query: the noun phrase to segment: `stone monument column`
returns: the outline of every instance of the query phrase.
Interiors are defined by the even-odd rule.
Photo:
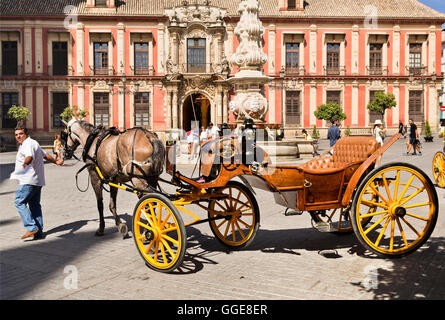
[[[235,87],[235,98],[230,102],[231,110],[235,116],[237,122],[240,122],[247,118],[250,118],[257,122],[264,122],[266,114],[268,110],[268,104],[266,99],[262,93],[262,86],[271,80],[262,72],[263,66],[267,61],[267,57],[262,48],[262,37],[264,33],[264,28],[259,18],[260,5],[258,0],[242,0],[239,6],[240,20],[235,28],[234,32],[239,41],[239,45],[230,59],[231,65],[238,66],[239,70],[232,78],[227,81]]]

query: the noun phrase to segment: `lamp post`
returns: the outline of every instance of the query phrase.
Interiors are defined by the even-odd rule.
[[[115,95],[115,94],[120,95],[124,95],[123,102],[123,127],[125,130],[126,126],[126,111],[125,113],[126,105],[125,107],[126,102],[125,95],[134,95],[139,92],[139,88],[140,84],[138,82],[134,83],[135,91],[131,90],[131,89],[127,90],[126,81],[126,76],[122,76],[121,79],[122,85],[123,83],[123,88],[116,91],[114,91],[114,84],[111,80],[108,84],[110,94]]]

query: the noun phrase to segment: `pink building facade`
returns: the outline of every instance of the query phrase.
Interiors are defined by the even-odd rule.
[[[59,131],[62,125],[59,114],[67,106],[76,105],[89,111],[87,119],[91,123],[124,128],[144,126],[162,134],[175,128],[190,130],[190,121],[199,120],[201,124],[235,122],[229,106],[234,92],[228,81],[237,70],[226,63],[239,44],[234,32],[239,16],[237,9],[240,2],[231,0],[195,1],[128,0],[124,3],[107,0],[44,0],[36,2],[18,1],[2,2],[0,12],[1,68],[0,95],[2,121],[0,132],[9,132],[14,124],[5,114],[12,104],[27,106],[32,113],[26,125],[37,132],[48,133]],[[441,69],[442,41],[441,25],[445,22],[445,16],[413,0],[403,0],[399,6],[394,6],[391,1],[379,1],[377,7],[364,0],[309,0],[305,1],[279,0],[261,0],[260,18],[265,29],[262,46],[269,59],[262,70],[272,80],[262,89],[269,103],[265,122],[285,128],[286,135],[293,136],[296,130],[317,126],[323,135],[328,124],[314,117],[316,107],[329,101],[340,103],[347,115],[343,127],[349,126],[354,133],[366,133],[377,116],[365,108],[378,90],[395,94],[397,106],[385,113],[386,126],[396,129],[400,120],[405,124],[410,117],[420,124],[428,120],[435,131],[439,126],[439,97],[442,91],[443,74]]]

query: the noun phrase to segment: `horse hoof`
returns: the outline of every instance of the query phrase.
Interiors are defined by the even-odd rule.
[[[128,228],[126,224],[122,223],[120,225],[119,223],[118,229],[122,236],[125,237],[128,233]]]
[[[95,236],[103,236],[104,235],[104,231],[102,230],[98,230],[95,232]]]

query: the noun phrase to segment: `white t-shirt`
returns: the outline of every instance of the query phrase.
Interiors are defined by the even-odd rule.
[[[212,128],[208,128],[207,131],[207,135],[213,139],[218,138],[219,136],[219,130],[217,126],[213,125]]]
[[[206,140],[208,139],[208,135],[206,130],[203,130],[201,133],[200,138],[201,142]]]
[[[44,167],[44,163],[43,159],[46,153],[40,146],[38,142],[29,137],[27,137],[19,147],[16,158],[15,167],[15,171],[11,175],[11,179],[15,179],[19,181],[19,185],[26,185],[26,184],[38,186],[45,186]],[[33,159],[31,163],[23,170],[23,166],[25,159],[30,155]]]
[[[382,130],[378,127],[376,127],[375,130],[375,139],[378,140],[376,141],[380,143],[380,145],[383,145],[383,140],[380,133],[381,131]]]

